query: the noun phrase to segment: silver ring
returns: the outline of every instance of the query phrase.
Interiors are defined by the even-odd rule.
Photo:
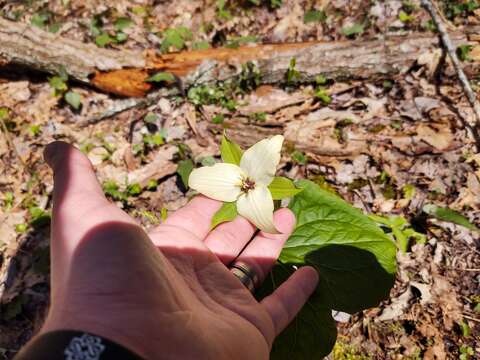
[[[243,262],[239,261],[240,262],[235,262],[230,266],[230,270],[252,294],[259,285],[259,277],[252,267],[247,264]]]

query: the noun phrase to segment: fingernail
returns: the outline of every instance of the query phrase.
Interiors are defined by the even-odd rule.
[[[291,210],[286,208],[285,208],[278,210],[274,215],[274,223],[277,230],[283,234],[287,234],[292,232],[295,227],[296,221],[295,216]]]
[[[44,150],[44,158],[48,165],[53,169],[55,168],[56,162],[57,164],[59,158],[65,151],[66,147],[70,146],[69,145],[61,141],[54,141],[46,146]]]

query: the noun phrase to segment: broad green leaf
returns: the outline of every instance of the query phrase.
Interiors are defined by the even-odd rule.
[[[166,72],[158,72],[147,79],[146,82],[160,82],[164,81],[169,82],[175,81],[175,78],[173,74]]]
[[[289,197],[293,197],[303,190],[296,188],[294,184],[290,179],[283,177],[275,177],[268,187],[271,193],[273,200],[278,200]]]
[[[236,204],[235,202],[225,202],[222,206],[214,215],[211,222],[211,230],[218,226],[220,224],[224,222],[226,222],[234,220],[238,214]]]
[[[333,194],[306,180],[301,180],[297,185],[305,190],[296,195],[290,205],[297,218],[297,227],[286,243],[280,256],[280,260],[285,263],[302,264],[309,263],[317,268],[322,277],[318,290],[325,305],[339,311],[354,312],[375,305],[387,296],[393,281],[396,266],[395,262],[396,248],[392,240],[370,219],[360,211]],[[330,257],[323,255],[327,252],[326,246],[338,249],[338,256],[333,252]],[[376,278],[372,283],[371,278]]]
[[[335,343],[337,332],[336,326],[331,314],[331,309],[320,306],[317,292],[312,296],[296,317],[282,333],[275,339],[270,356],[271,360],[294,360],[321,359],[330,353]],[[272,271],[256,294],[257,298],[261,299],[269,295],[295,271],[292,266],[281,264],[276,264]]]
[[[353,313],[376,306],[383,300],[387,298],[394,283],[395,276],[384,269],[378,261],[378,255],[376,256],[370,251],[355,246],[341,245],[327,245],[308,253],[305,258],[305,263],[316,268],[319,274],[319,282],[317,286],[317,296],[318,306],[327,307],[335,310]],[[385,241],[395,254],[395,247],[387,236]],[[394,256],[390,262],[395,263]]]
[[[466,217],[459,213],[451,209],[439,207],[432,204],[428,204],[423,207],[423,211],[428,214],[440,220],[454,223],[465,227],[471,230],[480,231],[478,227],[470,222]]]
[[[188,181],[190,174],[192,171],[194,167],[192,160],[188,159],[187,160],[183,160],[178,163],[177,169],[177,173],[179,174],[183,184],[187,189],[188,187]]]
[[[331,309],[353,313],[376,305],[387,296],[394,282],[395,262],[395,245],[372,220],[335,195],[306,180],[302,180],[296,184],[305,190],[295,196],[291,203],[290,207],[297,217],[297,227],[287,242],[280,257],[281,264],[274,268],[272,274],[259,291],[259,297],[263,298],[280,285],[293,271],[292,264],[301,265],[311,265],[317,269],[319,276],[319,283],[316,291],[291,324],[277,338],[272,347],[271,360],[290,360],[321,359],[332,351],[336,338],[336,327],[331,315]]]
[[[130,18],[126,17],[120,17],[115,20],[114,25],[115,30],[119,31],[123,31],[125,29],[129,27],[133,24],[133,22]]]
[[[65,95],[64,97],[66,102],[70,105],[76,110],[77,110],[80,108],[81,104],[81,98],[79,94],[75,92],[71,91],[68,91]]]
[[[220,149],[221,153],[221,157],[223,162],[232,164],[239,165],[243,153],[239,145],[235,143],[229,139],[224,135],[223,135]]]
[[[358,24],[358,23],[348,27],[345,27],[341,30],[344,35],[348,37],[362,33],[364,31],[364,27],[362,24]]]

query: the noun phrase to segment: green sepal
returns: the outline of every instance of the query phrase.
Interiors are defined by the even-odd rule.
[[[304,190],[303,189],[295,187],[294,183],[290,179],[283,177],[275,177],[268,187],[271,193],[273,200],[278,200],[294,196]]]
[[[212,230],[220,224],[226,222],[234,220],[238,214],[236,204],[235,202],[225,202],[222,206],[214,215],[211,222],[211,226],[210,230]]]
[[[221,146],[220,148],[222,161],[225,163],[229,163],[237,165],[240,165],[240,161],[243,154],[243,152],[239,145],[227,138],[228,137],[224,134],[222,138]]]
[[[189,177],[194,168],[194,164],[192,160],[188,159],[187,160],[183,160],[179,162],[177,168],[177,172],[180,176],[181,179],[184,186],[188,189],[189,185],[188,184]]]

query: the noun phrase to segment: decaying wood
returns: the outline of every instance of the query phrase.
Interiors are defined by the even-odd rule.
[[[256,65],[263,83],[274,83],[283,82],[292,58],[297,59],[295,68],[300,74],[300,81],[313,81],[316,76],[321,74],[328,78],[336,79],[353,78],[361,79],[398,74],[410,68],[421,54],[438,46],[438,37],[434,34],[420,33],[367,41],[343,41],[245,46],[234,49],[224,48],[156,55],[146,52],[119,51],[99,48],[92,44],[87,44],[65,38],[22,24],[0,19],[0,56],[10,62],[28,66],[49,73],[54,73],[63,68],[73,79],[88,83],[103,91],[129,97],[143,97],[152,91],[152,84],[144,82],[148,76],[158,71],[170,72],[181,78],[184,86],[225,80],[234,78],[242,73],[242,65],[249,61]],[[476,44],[468,39],[467,34],[459,32],[449,34],[453,44]],[[477,64],[468,64],[467,71],[477,71]],[[469,29],[469,33],[478,33],[476,29]],[[174,90],[168,93],[179,93]]]
[[[13,63],[17,63],[37,70],[49,73],[58,73],[63,69],[74,79],[84,82],[90,82],[89,77],[97,71],[104,71],[119,70],[125,68],[145,68],[145,57],[141,54],[128,51],[117,51],[99,48],[93,44],[87,44],[56,35],[22,23],[9,21],[0,17],[0,57]]]

